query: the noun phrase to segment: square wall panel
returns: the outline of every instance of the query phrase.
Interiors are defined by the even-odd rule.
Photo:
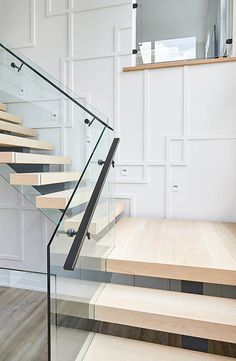
[[[31,43],[31,23],[34,19],[31,19],[31,10],[32,0],[22,0],[18,1],[12,0],[2,0],[1,7],[1,13],[5,15],[1,17],[0,26],[0,37],[10,44],[15,47],[23,47]],[[9,23],[13,25],[12,30],[13,31],[9,31]],[[17,31],[14,30],[17,29]]]
[[[140,217],[146,217],[165,218],[165,167],[149,167],[149,182],[146,184],[117,184],[116,189],[116,194],[128,194],[135,195],[135,202],[134,206],[135,216]]]
[[[127,161],[144,161],[144,125],[144,103],[143,105],[144,98],[143,79],[144,73],[142,72],[135,72],[123,73],[123,68],[127,62],[127,57],[120,57],[119,59],[120,65],[119,72],[119,115],[118,131],[121,139],[119,148],[120,156],[120,160],[123,164]]]
[[[170,149],[171,147],[170,156],[170,161],[173,162],[183,162],[184,148],[184,144],[183,140],[171,140],[169,143]]]
[[[0,209],[0,225],[1,229],[0,240],[0,259],[19,260],[23,260],[23,249],[22,234],[23,230],[22,230],[20,213],[18,210],[8,209]],[[12,222],[10,227],[9,220]]]
[[[118,30],[118,50],[119,52],[132,53],[132,28],[126,28],[122,29],[122,28]]]
[[[236,123],[235,119],[236,109],[235,95],[236,91],[236,64],[235,62],[220,64],[189,67],[189,82],[187,88],[189,99],[189,112],[188,117],[189,131],[189,135],[193,136],[218,135],[216,136],[236,134]]]
[[[152,70],[148,73],[149,75],[149,140],[150,138],[149,147],[149,157],[151,161],[164,161],[166,157],[165,150],[165,136],[175,136],[182,135],[183,129],[183,118],[184,114],[183,103],[183,68],[173,68],[171,69],[164,69]]]
[[[114,89],[114,60],[112,56],[107,58],[94,59],[79,61],[74,61],[73,64],[74,69],[73,73],[74,83],[74,91],[79,94],[88,94],[94,107],[96,108],[104,114],[108,116],[111,124],[113,119],[113,107],[114,101],[113,97]]]
[[[172,167],[172,178],[170,184],[178,185],[179,192],[171,192],[171,209],[173,218],[193,219],[220,221],[236,221],[236,166],[236,140],[211,140],[197,141],[188,142],[188,167]]]
[[[74,56],[77,56],[81,58],[103,56],[114,52],[114,29],[115,25],[118,27],[124,27],[129,26],[130,22],[129,11],[128,13],[126,7],[122,6],[117,8],[113,7],[105,8],[98,11],[80,12],[73,14],[73,40]]]

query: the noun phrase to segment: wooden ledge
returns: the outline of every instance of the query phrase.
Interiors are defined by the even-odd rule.
[[[191,66],[209,64],[223,63],[230,62],[234,62],[236,61],[236,57],[230,57],[228,58],[223,58],[203,59],[183,60],[179,61],[175,61],[159,63],[145,64],[136,66],[128,67],[124,67],[123,70],[125,72],[136,71],[147,70],[165,68],[179,67],[186,66]]]

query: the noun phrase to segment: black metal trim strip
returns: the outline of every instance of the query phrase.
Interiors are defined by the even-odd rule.
[[[86,112],[93,117],[107,128],[113,131],[115,130],[112,128],[98,117],[90,111],[84,106],[77,101],[71,96],[61,89],[60,88],[60,87],[55,84],[45,76],[43,75],[38,71],[26,62],[13,52],[1,43],[0,42],[0,46],[10,54],[13,56],[23,64],[29,68],[29,69],[35,73],[45,81],[51,85],[52,86],[69,99],[74,103],[81,108]]]
[[[105,183],[117,149],[120,139],[115,137],[111,146],[108,154],[96,184],[85,212],[81,222],[77,233],[66,260],[64,266],[64,270],[73,271],[75,267],[77,261],[91,222],[99,200],[101,194]]]

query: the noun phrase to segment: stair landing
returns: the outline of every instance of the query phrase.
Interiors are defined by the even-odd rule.
[[[174,279],[231,285],[236,285],[236,223],[224,222],[193,221],[171,220],[162,220],[142,218],[124,218],[115,225],[116,243],[115,247],[106,259],[106,271],[111,272]]]

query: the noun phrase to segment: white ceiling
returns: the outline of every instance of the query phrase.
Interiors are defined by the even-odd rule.
[[[195,36],[197,37],[197,42],[204,42],[206,39],[206,33],[208,13],[210,0],[141,0],[142,5],[138,12],[137,11],[139,28],[141,24],[140,15],[140,11],[142,14],[142,41],[146,41],[151,40],[151,41],[182,37]],[[214,0],[216,4],[217,6],[217,0]],[[139,32],[139,40],[141,34]]]

